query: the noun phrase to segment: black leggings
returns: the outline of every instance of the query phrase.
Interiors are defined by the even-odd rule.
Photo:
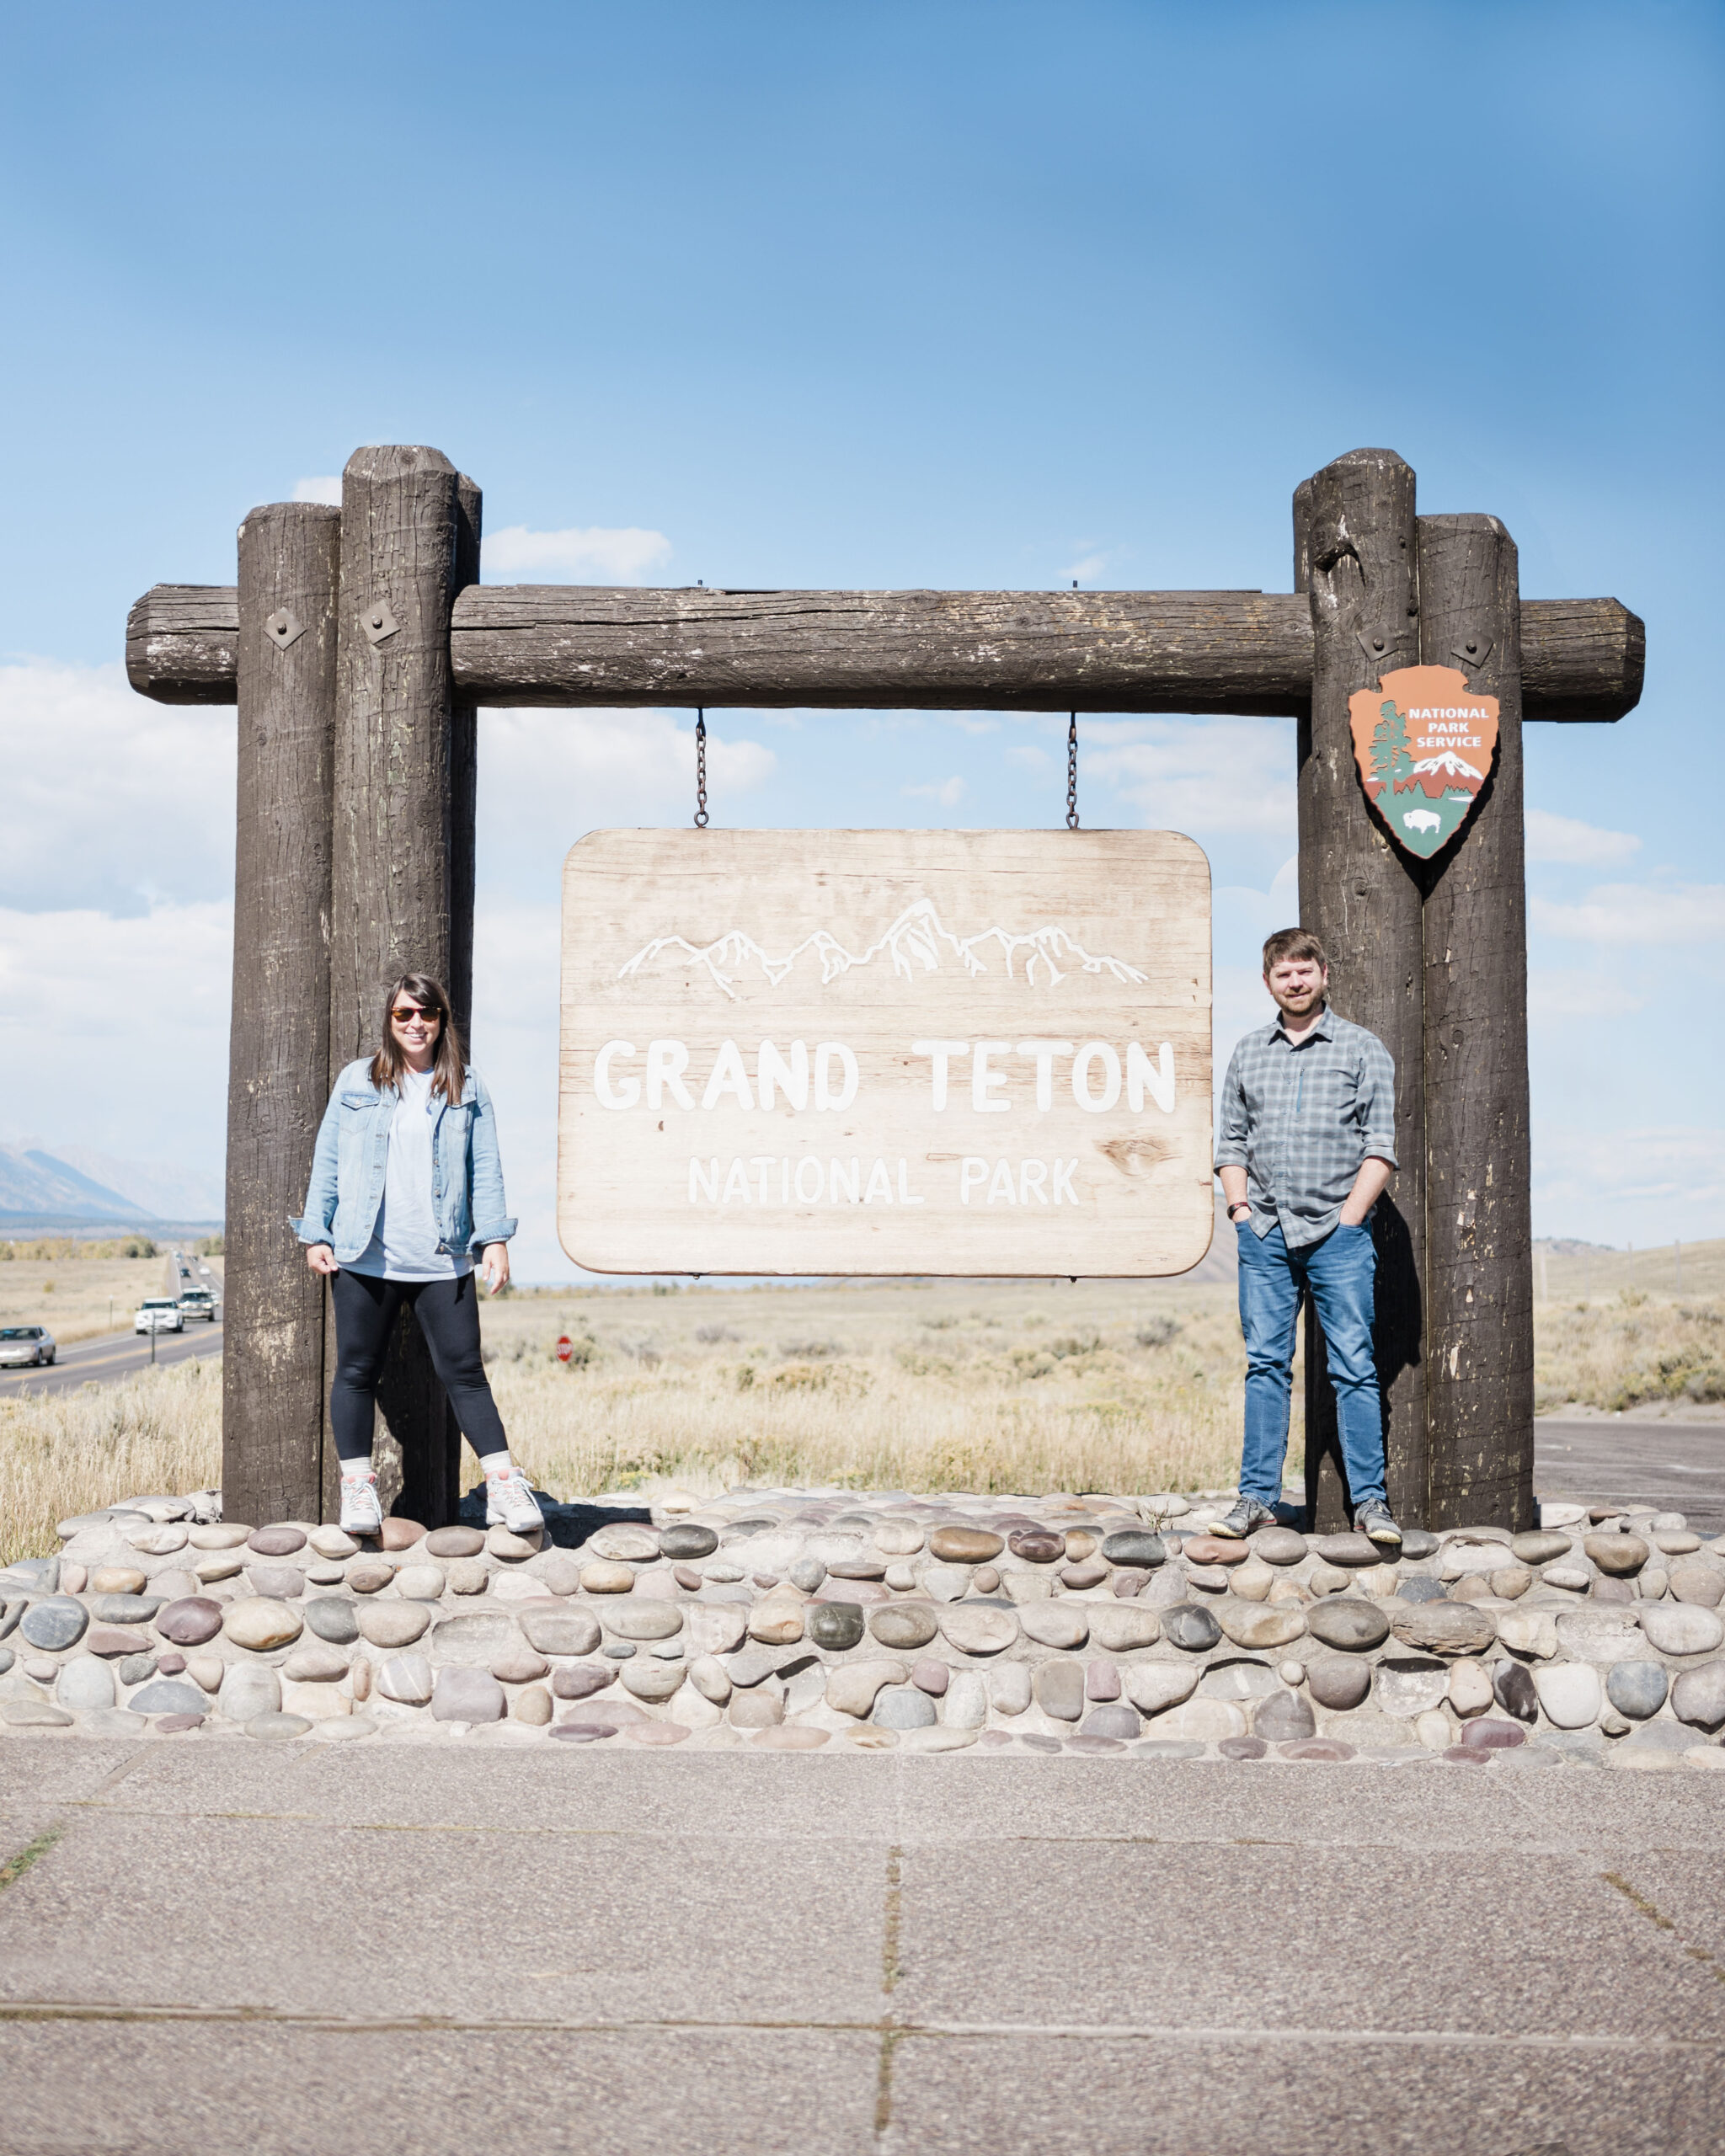
[[[426,1342],[435,1373],[444,1387],[463,1434],[480,1457],[507,1449],[507,1439],[483,1365],[474,1274],[425,1282],[398,1282],[343,1270],[331,1282],[336,1322],[337,1364],[330,1396],[330,1417],[338,1453],[344,1463],[371,1459],[373,1440],[375,1396],[394,1325],[403,1304],[412,1309]]]

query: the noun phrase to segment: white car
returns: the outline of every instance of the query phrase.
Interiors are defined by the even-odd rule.
[[[134,1331],[137,1333],[151,1333],[163,1331],[184,1331],[184,1316],[176,1300],[171,1298],[145,1299],[135,1315]]]
[[[44,1326],[37,1325],[0,1327],[0,1368],[52,1365],[57,1353],[56,1342]]]

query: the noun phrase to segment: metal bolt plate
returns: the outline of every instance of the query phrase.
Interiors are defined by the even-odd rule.
[[[1471,670],[1477,670],[1482,665],[1493,648],[1493,639],[1482,637],[1461,642],[1452,648],[1452,657],[1464,667]]]
[[[264,625],[267,634],[278,648],[285,651],[304,633],[305,627],[289,609],[285,607],[278,610],[267,617]]]
[[[363,611],[360,616],[361,626],[369,642],[375,647],[396,632],[398,627],[387,596]]]

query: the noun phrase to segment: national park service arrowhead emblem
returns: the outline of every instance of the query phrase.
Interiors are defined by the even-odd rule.
[[[1498,700],[1472,690],[1462,671],[1448,666],[1419,665],[1384,673],[1378,689],[1356,691],[1349,698],[1351,731],[1363,788],[1396,844],[1418,857],[1429,860],[1453,839],[1470,815],[1492,768],[1498,733]]]

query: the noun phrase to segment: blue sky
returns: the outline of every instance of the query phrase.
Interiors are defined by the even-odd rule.
[[[362,440],[434,441],[484,486],[490,577],[813,585],[1288,587],[1291,489],[1343,449],[1386,443],[1416,467],[1423,509],[1494,510],[1518,538],[1525,595],[1616,594],[1648,620],[1648,694],[1621,726],[1528,730],[1536,1229],[1625,1243],[1725,1233],[1717,958],[1725,923],[1717,829],[1717,729],[1704,663],[1719,586],[1722,18],[1710,5],[896,5],[667,4],[7,9],[0,110],[10,509],[0,539],[0,727],[11,796],[0,873],[0,1040],[13,1084],[3,1139],[23,1135],[219,1174],[225,1080],[233,715],[148,707],[115,673],[128,604],[153,580],[231,582],[235,526],[251,504],[318,488]],[[557,868],[580,830],[686,814],[687,715],[532,713],[484,719],[477,1055],[499,1091],[526,1272],[551,1278]],[[1061,813],[1060,722],[961,715],[714,712],[714,812],[748,825],[1038,825]],[[1257,1015],[1256,942],[1292,916],[1292,727],[1278,721],[1097,720],[1085,729],[1085,821],[1189,830],[1215,864],[1219,1055]]]

